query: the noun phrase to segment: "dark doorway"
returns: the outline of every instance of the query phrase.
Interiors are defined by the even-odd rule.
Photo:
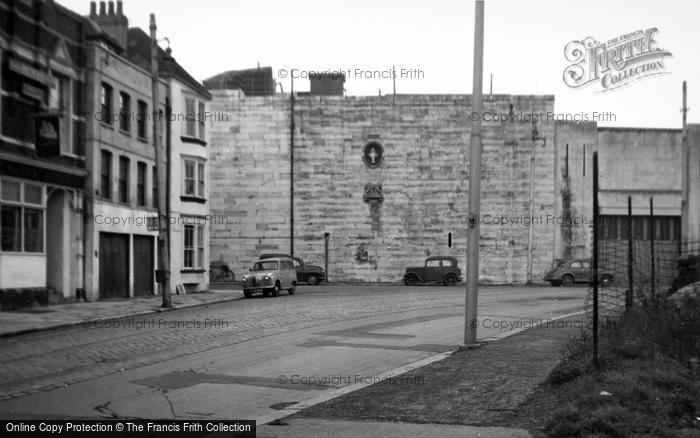
[[[133,238],[134,276],[134,296],[146,296],[153,295],[154,271],[154,245],[152,236],[144,236],[134,235]]]
[[[99,295],[101,299],[118,298],[128,298],[129,294],[128,292],[129,242],[129,236],[124,234],[100,233],[99,272],[99,282],[100,286]]]

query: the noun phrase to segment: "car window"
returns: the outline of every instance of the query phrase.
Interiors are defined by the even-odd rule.
[[[293,262],[294,267],[300,267],[301,265],[301,264],[298,260],[294,259]]]
[[[253,267],[253,271],[260,271],[277,270],[278,268],[278,262],[276,261],[260,261],[255,263]]]
[[[570,266],[572,268],[577,269],[581,268],[581,262],[572,262]]]
[[[450,259],[443,259],[441,263],[442,267],[453,267],[454,265],[454,261]]]
[[[426,262],[426,266],[429,267],[439,267],[440,265],[440,260],[429,260]]]
[[[588,262],[582,262],[582,267],[585,269],[590,269],[590,263]]]

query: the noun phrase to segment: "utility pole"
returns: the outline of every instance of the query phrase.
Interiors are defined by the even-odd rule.
[[[157,55],[158,46],[157,42],[155,14],[151,13],[150,18],[151,56],[152,110],[153,118],[153,142],[155,150],[156,171],[158,182],[158,269],[156,273],[156,279],[159,285],[163,308],[172,308],[170,289],[170,284],[168,232],[168,218],[166,194],[166,173],[164,160],[165,156],[160,139],[159,86]]]
[[[473,74],[472,114],[477,114],[471,117],[472,121],[470,144],[469,162],[468,225],[466,289],[465,312],[465,327],[464,344],[469,345],[476,344],[476,338],[478,322],[477,317],[478,292],[479,254],[480,224],[480,205],[482,138],[482,130],[483,98],[482,94],[483,78],[483,51],[484,29],[484,0],[476,0],[475,5],[474,59]]]
[[[291,105],[290,124],[290,255],[294,257],[294,147],[295,125],[295,119],[294,110],[295,106],[294,85],[294,79],[292,76],[291,81],[291,90],[290,101]]]
[[[687,104],[687,85],[684,80],[682,90],[682,179],[681,221],[681,253],[689,251],[688,243],[689,233],[689,197],[690,163],[688,137],[687,114],[688,109]]]

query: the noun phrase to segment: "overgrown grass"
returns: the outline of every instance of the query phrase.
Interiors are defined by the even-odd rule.
[[[700,437],[700,372],[697,365],[700,354],[700,301],[688,296],[677,306],[662,297],[643,301],[613,324],[602,324],[599,350],[600,366],[597,370],[592,364],[592,345],[590,333],[585,332],[567,344],[561,362],[549,375],[547,383],[557,402],[544,430],[550,437],[591,436],[651,436]]]

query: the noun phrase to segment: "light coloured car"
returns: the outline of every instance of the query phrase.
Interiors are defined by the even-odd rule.
[[[242,279],[244,295],[247,299],[256,293],[261,293],[265,296],[278,296],[281,290],[287,290],[290,296],[294,294],[297,282],[296,268],[292,259],[285,257],[280,257],[261,260],[255,262],[249,274],[245,275]]]

